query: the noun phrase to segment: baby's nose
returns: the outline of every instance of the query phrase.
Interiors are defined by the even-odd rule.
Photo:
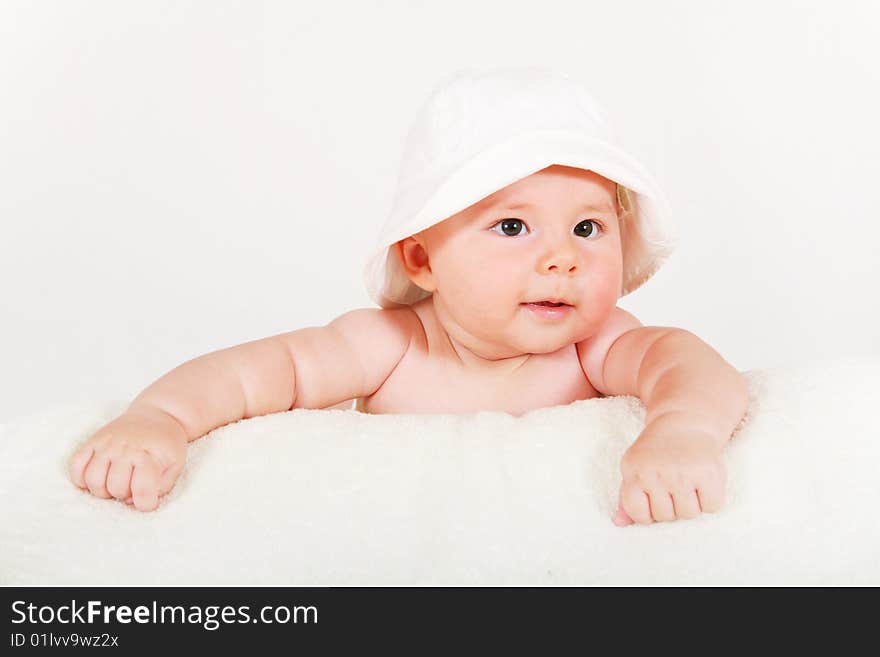
[[[576,271],[576,265],[566,260],[558,259],[553,263],[549,264],[547,268],[548,271],[560,271],[566,273],[572,273]]]
[[[571,247],[557,247],[550,252],[543,260],[541,268],[543,272],[555,272],[569,274],[576,273],[578,264],[577,261],[577,255]]]

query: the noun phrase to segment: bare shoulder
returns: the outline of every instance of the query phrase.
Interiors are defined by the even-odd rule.
[[[349,311],[332,320],[328,325],[345,334],[351,334],[351,338],[358,339],[367,337],[383,340],[400,341],[404,339],[408,342],[413,333],[420,329],[421,324],[415,312],[409,307],[403,307],[392,309],[370,308],[360,308]]]
[[[359,395],[371,394],[380,387],[404,356],[414,336],[422,334],[421,322],[415,312],[409,307],[391,309],[361,308],[349,311],[330,322],[327,326],[340,336],[354,358],[360,362],[364,378],[364,386]]]
[[[632,314],[616,306],[596,333],[592,337],[575,344],[580,363],[585,375],[592,386],[602,394],[609,394],[603,378],[603,370],[607,356],[611,347],[618,338],[628,331],[642,326],[641,322]]]
[[[325,408],[343,401],[373,394],[391,374],[406,353],[413,335],[421,330],[418,317],[408,308],[391,309],[359,308],[344,313],[323,326],[309,327],[272,337],[283,342],[292,363],[296,382],[294,405],[298,408]]]

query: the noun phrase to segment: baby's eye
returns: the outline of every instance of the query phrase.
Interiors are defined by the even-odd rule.
[[[501,234],[509,236],[516,236],[520,234],[521,229],[526,228],[524,222],[518,219],[512,219],[508,218],[500,221],[490,228],[495,232],[499,232],[495,228],[501,226]]]
[[[575,227],[574,231],[577,236],[592,238],[596,236],[601,232],[602,228],[600,224],[593,220],[584,220]]]
[[[508,236],[519,236],[524,228],[526,235],[529,232],[523,221],[515,218],[508,218],[500,221],[491,227],[494,232]],[[604,230],[601,224],[593,220],[584,220],[575,227],[574,232],[577,236],[588,238],[595,238]],[[495,230],[500,227],[501,231]]]

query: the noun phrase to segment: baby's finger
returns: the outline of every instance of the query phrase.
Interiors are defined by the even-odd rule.
[[[698,502],[703,512],[710,513],[716,512],[722,508],[724,501],[724,487],[721,485],[699,487],[696,491]]]
[[[676,509],[673,505],[673,500],[669,492],[663,488],[654,488],[647,491],[649,499],[651,515],[655,521],[662,522],[669,522],[676,520]]]
[[[648,497],[644,490],[635,485],[626,484],[622,486],[620,497],[621,504],[625,512],[636,522],[640,524],[650,524],[652,521]]]
[[[73,483],[78,487],[83,489],[87,488],[84,476],[85,471],[95,452],[93,447],[84,445],[77,450],[70,459],[69,466],[69,475]]]
[[[163,469],[160,473],[160,495],[164,494],[170,491],[173,487],[182,470],[182,464],[176,463]]]
[[[700,506],[698,497],[695,489],[689,489],[684,488],[680,489],[676,489],[672,494],[674,500],[676,516],[680,519],[691,519],[700,515]]]
[[[151,456],[144,454],[136,460],[131,480],[131,489],[134,506],[140,511],[151,511],[158,507],[159,485],[159,466]]]
[[[615,514],[612,518],[613,523],[618,526],[625,526],[634,523],[633,519],[624,511],[622,506],[619,502],[617,510]]]
[[[133,467],[132,463],[126,459],[116,459],[111,463],[107,478],[107,490],[113,497],[119,500],[123,500],[131,496],[130,484]]]
[[[108,456],[96,453],[92,458],[87,467],[85,473],[84,478],[86,485],[91,493],[98,497],[106,499],[111,497],[106,488],[106,480],[108,471],[110,464],[110,460]]]

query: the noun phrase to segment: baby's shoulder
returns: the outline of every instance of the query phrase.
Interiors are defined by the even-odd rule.
[[[327,325],[335,350],[345,353],[345,361],[353,364],[352,376],[360,380],[358,396],[373,394],[395,370],[409,349],[410,343],[421,331],[421,324],[417,315],[408,307],[390,309],[360,308],[349,311],[337,317]]]
[[[580,363],[586,377],[597,390],[602,391],[606,388],[602,379],[602,372],[607,355],[613,343],[622,335],[628,331],[642,326],[641,322],[632,314],[620,308],[615,307],[593,335],[575,345]]]
[[[387,347],[406,348],[413,336],[422,332],[421,321],[415,312],[409,306],[389,309],[373,308],[360,308],[349,311],[330,322],[329,326],[346,336],[350,341],[365,347]]]

